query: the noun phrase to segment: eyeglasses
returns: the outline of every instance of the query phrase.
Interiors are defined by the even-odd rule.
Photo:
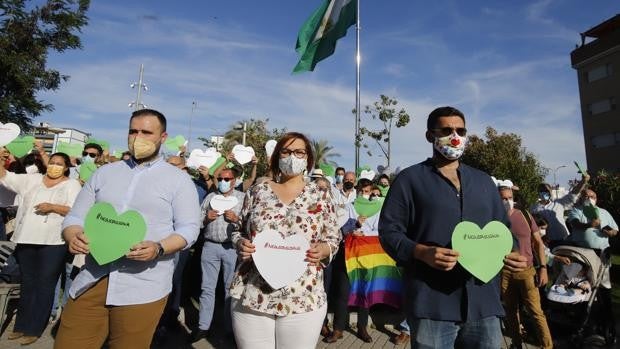
[[[285,156],[286,157],[287,157],[291,155],[291,153],[295,155],[295,157],[300,158],[304,158],[307,154],[306,150],[304,149],[296,149],[292,150],[290,149],[284,148],[280,150],[280,154]]]
[[[464,128],[458,128],[444,127],[442,128],[437,128],[433,129],[433,132],[443,137],[452,135],[455,131],[459,136],[464,137],[467,135],[467,129],[463,127]]]
[[[97,154],[84,151],[82,152],[82,156],[88,156],[92,158],[96,158],[97,156]]]
[[[220,181],[228,182],[234,179],[235,178],[228,178],[218,177],[217,180]]]

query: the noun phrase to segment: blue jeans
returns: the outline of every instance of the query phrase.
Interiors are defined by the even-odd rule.
[[[232,322],[230,316],[230,299],[229,288],[233,278],[237,259],[236,250],[230,242],[222,243],[217,243],[209,241],[205,241],[203,248],[201,257],[202,277],[199,317],[199,329],[206,330],[210,328],[213,317],[215,301],[215,294],[220,268],[223,267],[223,282],[225,290],[225,294],[224,327],[226,331],[232,331]]]
[[[71,278],[73,269],[74,267],[72,263],[65,263],[65,269],[59,278],[56,285],[54,297],[54,302],[52,307],[51,316],[56,317],[59,307],[64,307],[69,299],[69,290],[71,286],[73,279]],[[60,291],[61,287],[63,290],[62,302],[60,302]],[[63,288],[62,281],[64,275],[64,286]]]
[[[53,302],[54,292],[56,284],[64,266],[67,249],[66,245],[44,245],[18,244],[15,252],[20,268],[22,278],[20,296],[14,331],[22,332],[26,335],[39,337],[47,326]]]
[[[412,323],[412,330],[415,335],[411,341],[412,349],[452,348],[467,349],[496,349],[501,347],[502,339],[499,317],[493,316],[474,321],[459,323],[447,321],[436,321],[428,319],[413,319]]]

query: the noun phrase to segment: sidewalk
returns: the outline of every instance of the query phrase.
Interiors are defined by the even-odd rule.
[[[400,333],[390,324],[386,324],[383,328],[377,329],[375,325],[371,323],[369,333],[373,339],[373,343],[366,343],[356,337],[353,327],[344,333],[344,338],[335,343],[329,344],[324,343],[319,339],[316,348],[319,349],[359,349],[383,349],[388,348],[392,349],[396,348],[401,349],[410,348],[409,344],[397,346],[390,342],[390,338]],[[214,348],[221,349],[234,349],[234,343],[231,338],[227,338],[216,332],[211,338],[201,340],[192,344],[186,343],[190,332],[186,326],[182,324],[180,328],[168,331],[163,337],[155,341],[151,347],[154,349],[174,349],[181,348],[210,349]],[[50,324],[41,338],[35,343],[29,346],[22,348],[37,349],[48,349],[53,348],[53,338],[51,334],[54,324]],[[8,333],[13,325],[14,316],[4,330],[0,338],[0,349],[12,349],[22,347],[15,341],[10,341],[6,339]],[[376,313],[372,313],[371,316],[377,323],[384,319],[389,319],[391,314]],[[509,338],[505,338],[501,349],[506,349],[510,343]],[[355,321],[355,313],[351,313],[351,324],[354,325]],[[524,344],[524,348],[534,348],[534,346]]]

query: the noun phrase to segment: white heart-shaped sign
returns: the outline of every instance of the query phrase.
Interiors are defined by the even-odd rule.
[[[279,289],[288,285],[300,278],[303,273],[307,270],[308,266],[304,260],[306,256],[306,252],[310,246],[308,241],[302,234],[296,234],[283,238],[280,233],[274,230],[266,230],[257,234],[253,241],[256,249],[252,256],[255,266],[265,281],[274,289]]]
[[[219,214],[223,214],[224,212],[233,208],[237,205],[239,201],[238,201],[237,197],[231,196],[215,195],[210,200],[209,204],[213,210],[218,211]]]
[[[211,168],[222,155],[214,148],[209,148],[204,151],[200,149],[196,149],[192,150],[189,157],[187,162],[187,166],[193,168],[197,168],[201,166],[205,166]]]
[[[18,137],[21,131],[19,126],[17,124],[11,123],[4,124],[0,123],[0,146],[3,146],[8,144],[14,140]]]
[[[272,155],[274,150],[277,143],[277,141],[272,139],[266,142],[265,147],[266,154],[268,159],[271,158]]]
[[[247,147],[239,144],[237,145],[236,145],[232,148],[232,152],[237,162],[242,165],[247,163],[251,161],[255,154],[254,150],[252,147],[248,146]]]
[[[370,180],[372,180],[375,176],[375,172],[371,170],[362,170],[360,174],[360,178],[364,178]]]

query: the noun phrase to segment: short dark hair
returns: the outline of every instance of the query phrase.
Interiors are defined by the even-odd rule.
[[[62,157],[66,167],[66,169],[63,174],[64,176],[68,177],[70,174],[69,168],[72,167],[71,161],[69,156],[65,153],[61,152],[57,152],[49,156],[50,161],[54,156]]]
[[[132,119],[136,117],[149,116],[155,116],[158,120],[160,124],[162,132],[165,132],[167,127],[167,122],[165,116],[160,112],[156,110],[152,109],[141,109],[133,112],[130,118],[130,124]]]
[[[384,179],[384,178],[388,180],[389,181],[390,179],[388,175],[384,173],[380,175],[378,179],[381,180],[379,179]]]
[[[306,170],[311,171],[313,167],[314,163],[314,156],[310,140],[306,136],[301,133],[295,132],[289,132],[284,134],[277,143],[275,147],[270,160],[270,165],[272,174],[276,179],[280,174],[279,164],[280,154],[281,150],[288,144],[296,139],[301,139],[305,144],[305,148],[307,155],[307,165]]]
[[[336,168],[334,173],[337,173],[339,171],[346,172],[345,168],[341,167],[338,167]]]
[[[103,149],[99,144],[93,143],[88,143],[84,145],[84,150],[89,149],[95,149],[99,152],[98,153],[99,156],[103,154]]]
[[[357,185],[357,189],[360,190],[365,187],[369,186],[373,186],[373,185],[372,181],[366,178],[362,178],[358,180]]]
[[[427,120],[427,130],[429,131],[435,128],[437,124],[437,120],[442,117],[457,116],[461,118],[465,123],[465,117],[463,113],[459,110],[453,107],[449,106],[445,106],[437,108],[430,113]]]

